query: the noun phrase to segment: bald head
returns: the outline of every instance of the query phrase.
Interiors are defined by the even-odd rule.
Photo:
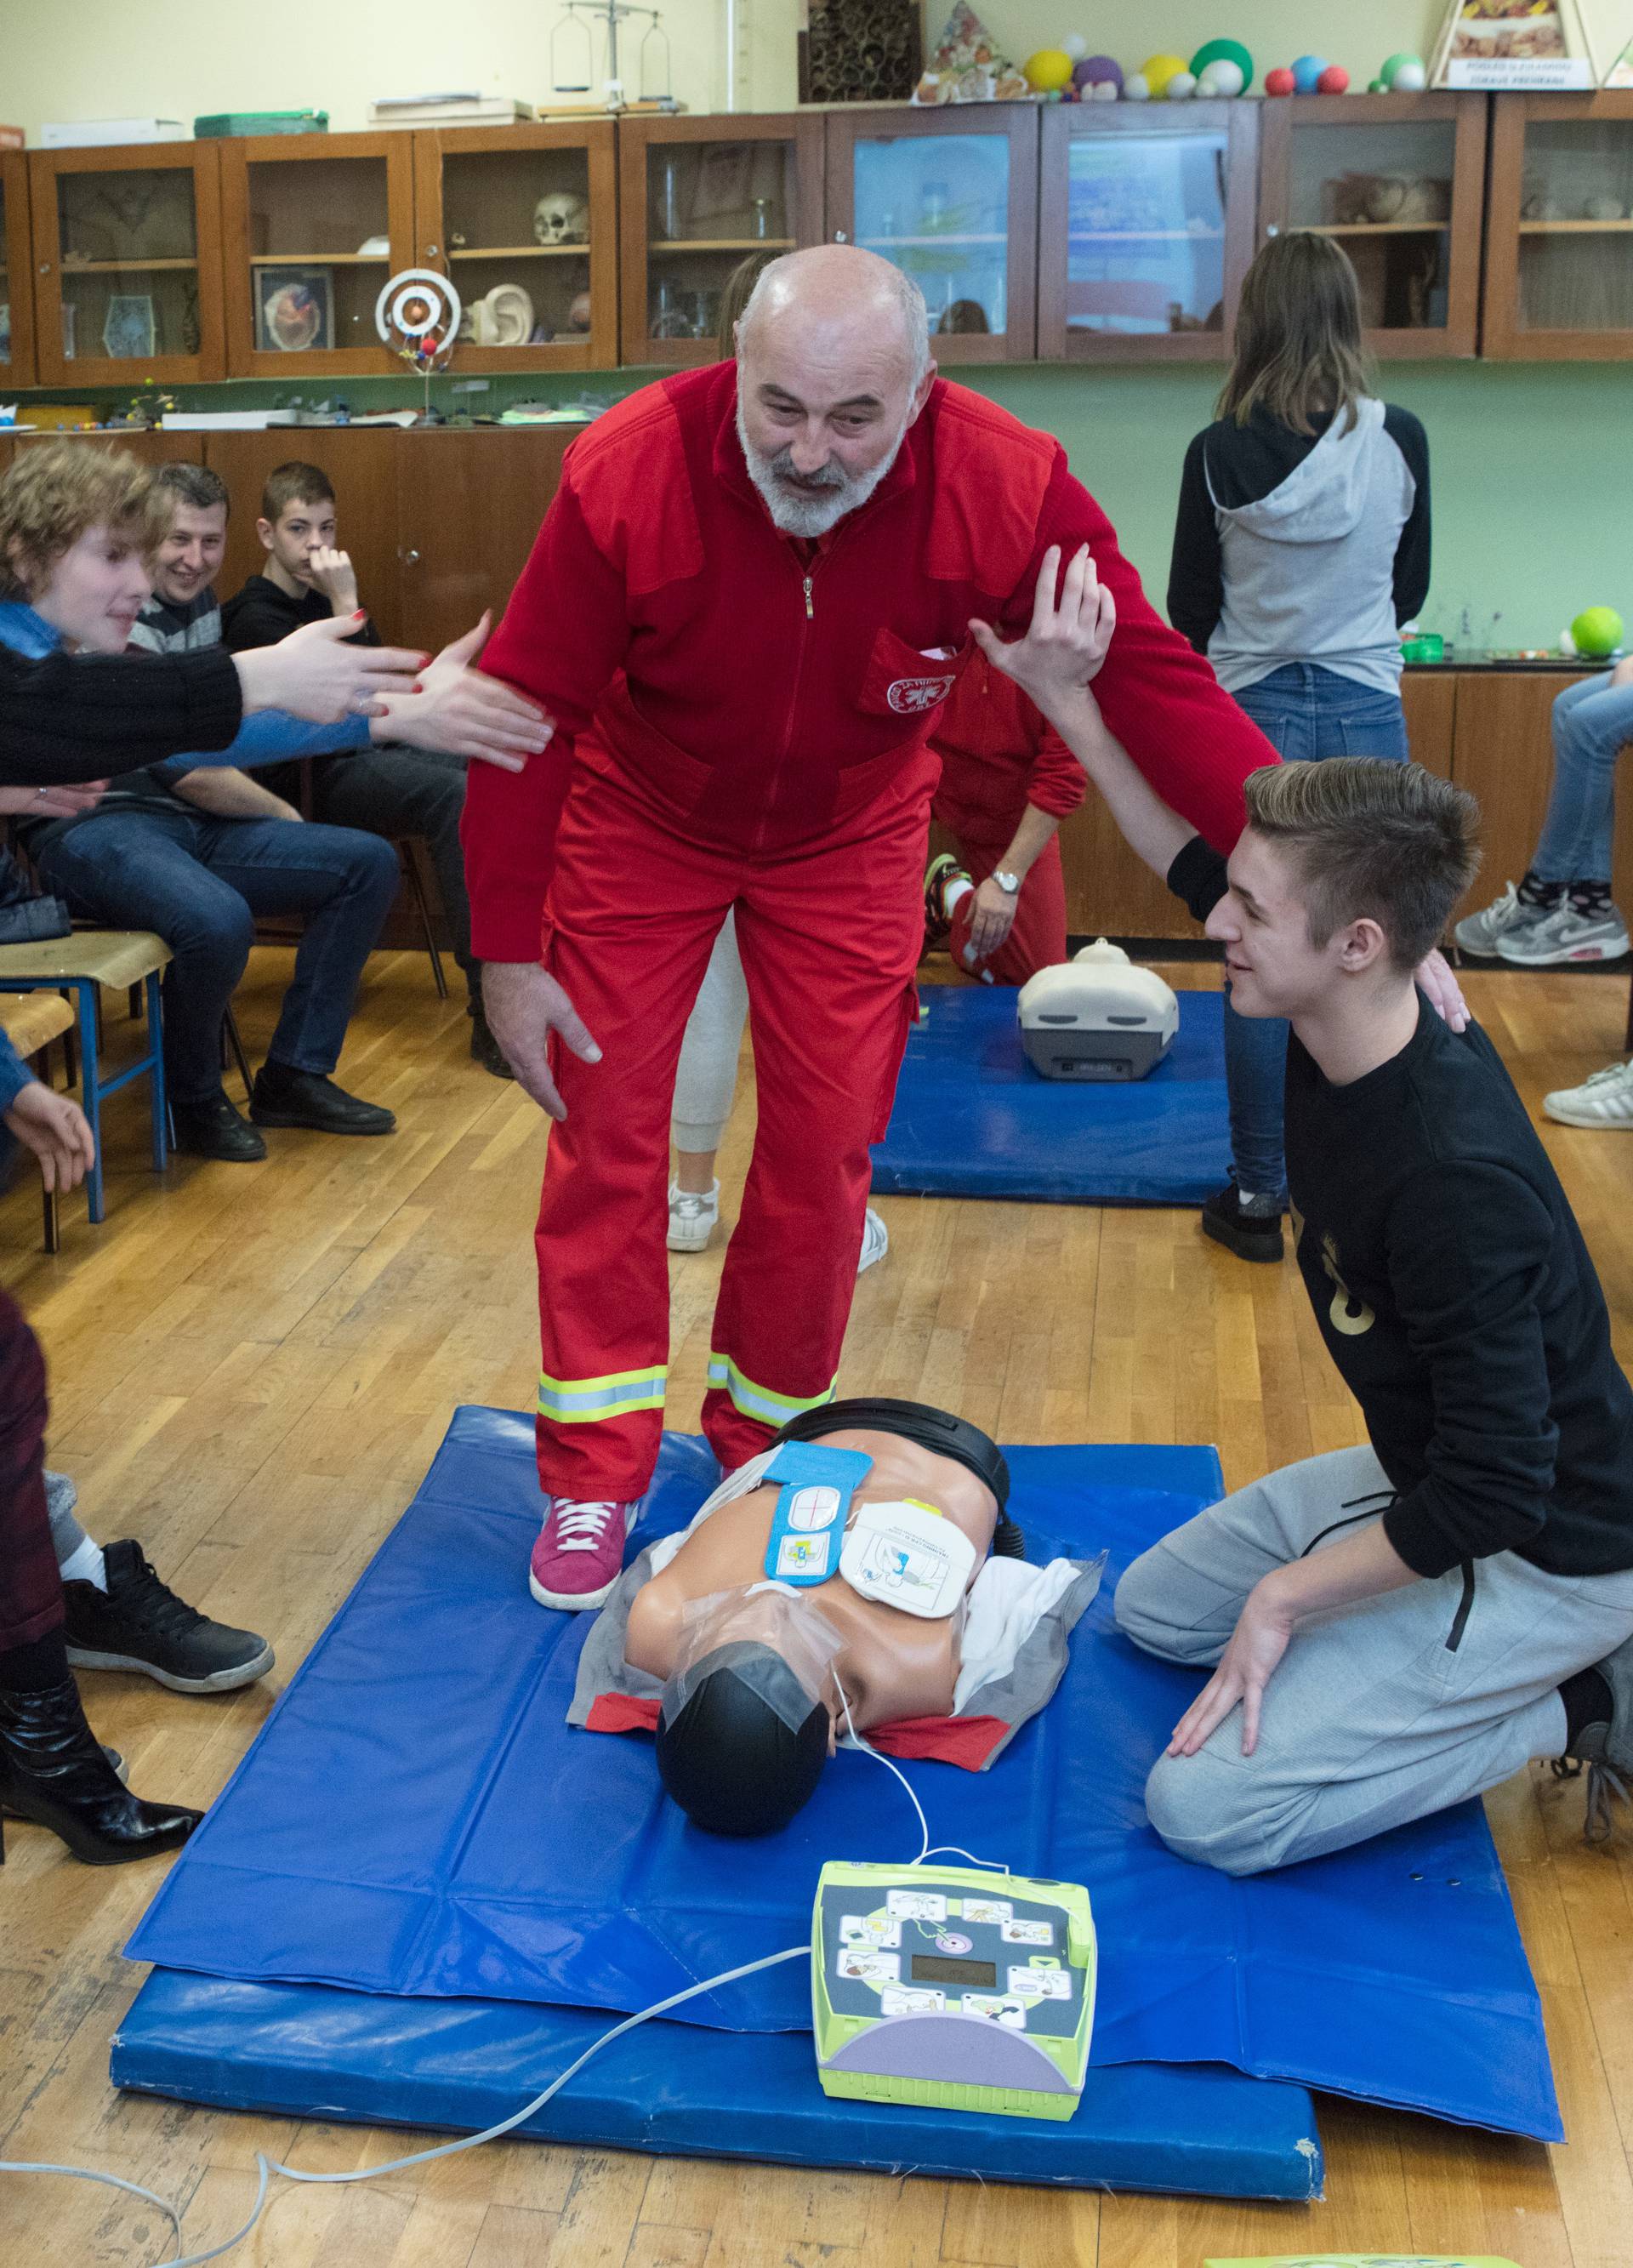
[[[736,329],[739,431],[749,473],[776,525],[788,534],[814,540],[868,499],[891,467],[908,427],[924,407],[936,372],[929,357],[927,318],[923,296],[910,279],[882,257],[854,247],[823,246],[775,259],[761,274]]]

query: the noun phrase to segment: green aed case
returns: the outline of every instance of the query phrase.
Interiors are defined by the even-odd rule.
[[[828,2095],[1063,2121],[1077,2109],[1086,2072],[1095,1997],[1097,1951],[1089,1895],[1083,1887],[976,1868],[832,1863],[825,1865],[818,1882],[812,1927],[813,2025],[820,2081]]]

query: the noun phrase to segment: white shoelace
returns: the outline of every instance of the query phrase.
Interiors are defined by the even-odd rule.
[[[619,1500],[598,1500],[576,1503],[557,1502],[551,1515],[556,1522],[558,1548],[563,1550],[593,1550],[600,1546],[607,1521],[623,1509]]]

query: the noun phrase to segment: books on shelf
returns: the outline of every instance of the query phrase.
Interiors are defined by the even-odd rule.
[[[485,96],[473,90],[377,99],[370,106],[370,123],[376,127],[420,127],[439,124],[504,125],[531,121],[535,114],[532,105],[511,98]]]
[[[582,96],[566,99],[541,102],[536,106],[536,116],[541,122],[558,122],[573,119],[610,116],[671,115],[685,113],[688,105],[671,96],[639,98],[610,107],[604,101]]]
[[[40,147],[47,149],[179,142],[190,138],[190,129],[180,120],[155,118],[121,118],[48,122],[40,128]]]

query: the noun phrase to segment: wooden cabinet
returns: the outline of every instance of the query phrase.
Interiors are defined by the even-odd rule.
[[[30,229],[27,160],[23,151],[0,151],[0,393],[33,387],[37,381],[34,354],[33,257]]]
[[[1506,359],[1608,359],[1633,357],[1633,92],[1611,92],[1585,96],[1508,96],[1495,103],[1487,208],[1483,354]]]
[[[1425,93],[1279,99],[1262,103],[1260,240],[1292,228],[1328,235],[1341,243],[1357,269],[1364,320],[1373,351],[1393,359],[1474,355],[1476,350],[1488,102],[1482,94]]]
[[[403,365],[377,338],[376,307],[382,287],[394,273],[414,263],[414,136],[398,130],[367,134],[252,137],[221,141],[220,154],[227,368],[232,375],[309,379],[332,376],[403,375]]]
[[[941,365],[1033,359],[1036,352],[1039,107],[1030,103],[997,103],[944,107],[839,110],[827,114],[827,236],[830,241],[854,242],[889,258],[920,285],[927,301],[934,355]]]
[[[636,117],[618,125],[622,359],[626,364],[687,366],[716,360],[723,299],[739,265],[821,241],[824,222],[825,137],[820,114],[767,114],[722,119]]]
[[[416,133],[412,136],[416,265],[448,274],[466,310],[457,364],[460,373],[605,369],[618,361],[618,326],[615,128],[607,122]]]
[[[1228,357],[1241,279],[1253,256],[1260,104],[1195,101],[1179,105],[1057,105],[1042,113],[1037,353],[1043,360],[1224,360]]]
[[[554,426],[459,433],[430,429],[395,435],[396,608],[392,629],[401,641],[433,652],[474,627],[489,608],[496,622],[526,562],[558,482],[563,457],[581,428]]]
[[[221,249],[217,144],[205,143],[37,151],[27,158],[33,264],[34,349],[38,382],[52,387],[197,383],[224,376],[220,290]]]
[[[1581,672],[1474,672],[1458,674],[1453,777],[1476,797],[1482,809],[1482,869],[1458,911],[1460,916],[1491,902],[1508,880],[1519,881],[1526,871],[1539,839],[1552,784],[1550,711],[1557,695],[1579,680]],[[1615,836],[1613,887],[1618,903],[1633,902],[1633,799],[1622,798]]]

